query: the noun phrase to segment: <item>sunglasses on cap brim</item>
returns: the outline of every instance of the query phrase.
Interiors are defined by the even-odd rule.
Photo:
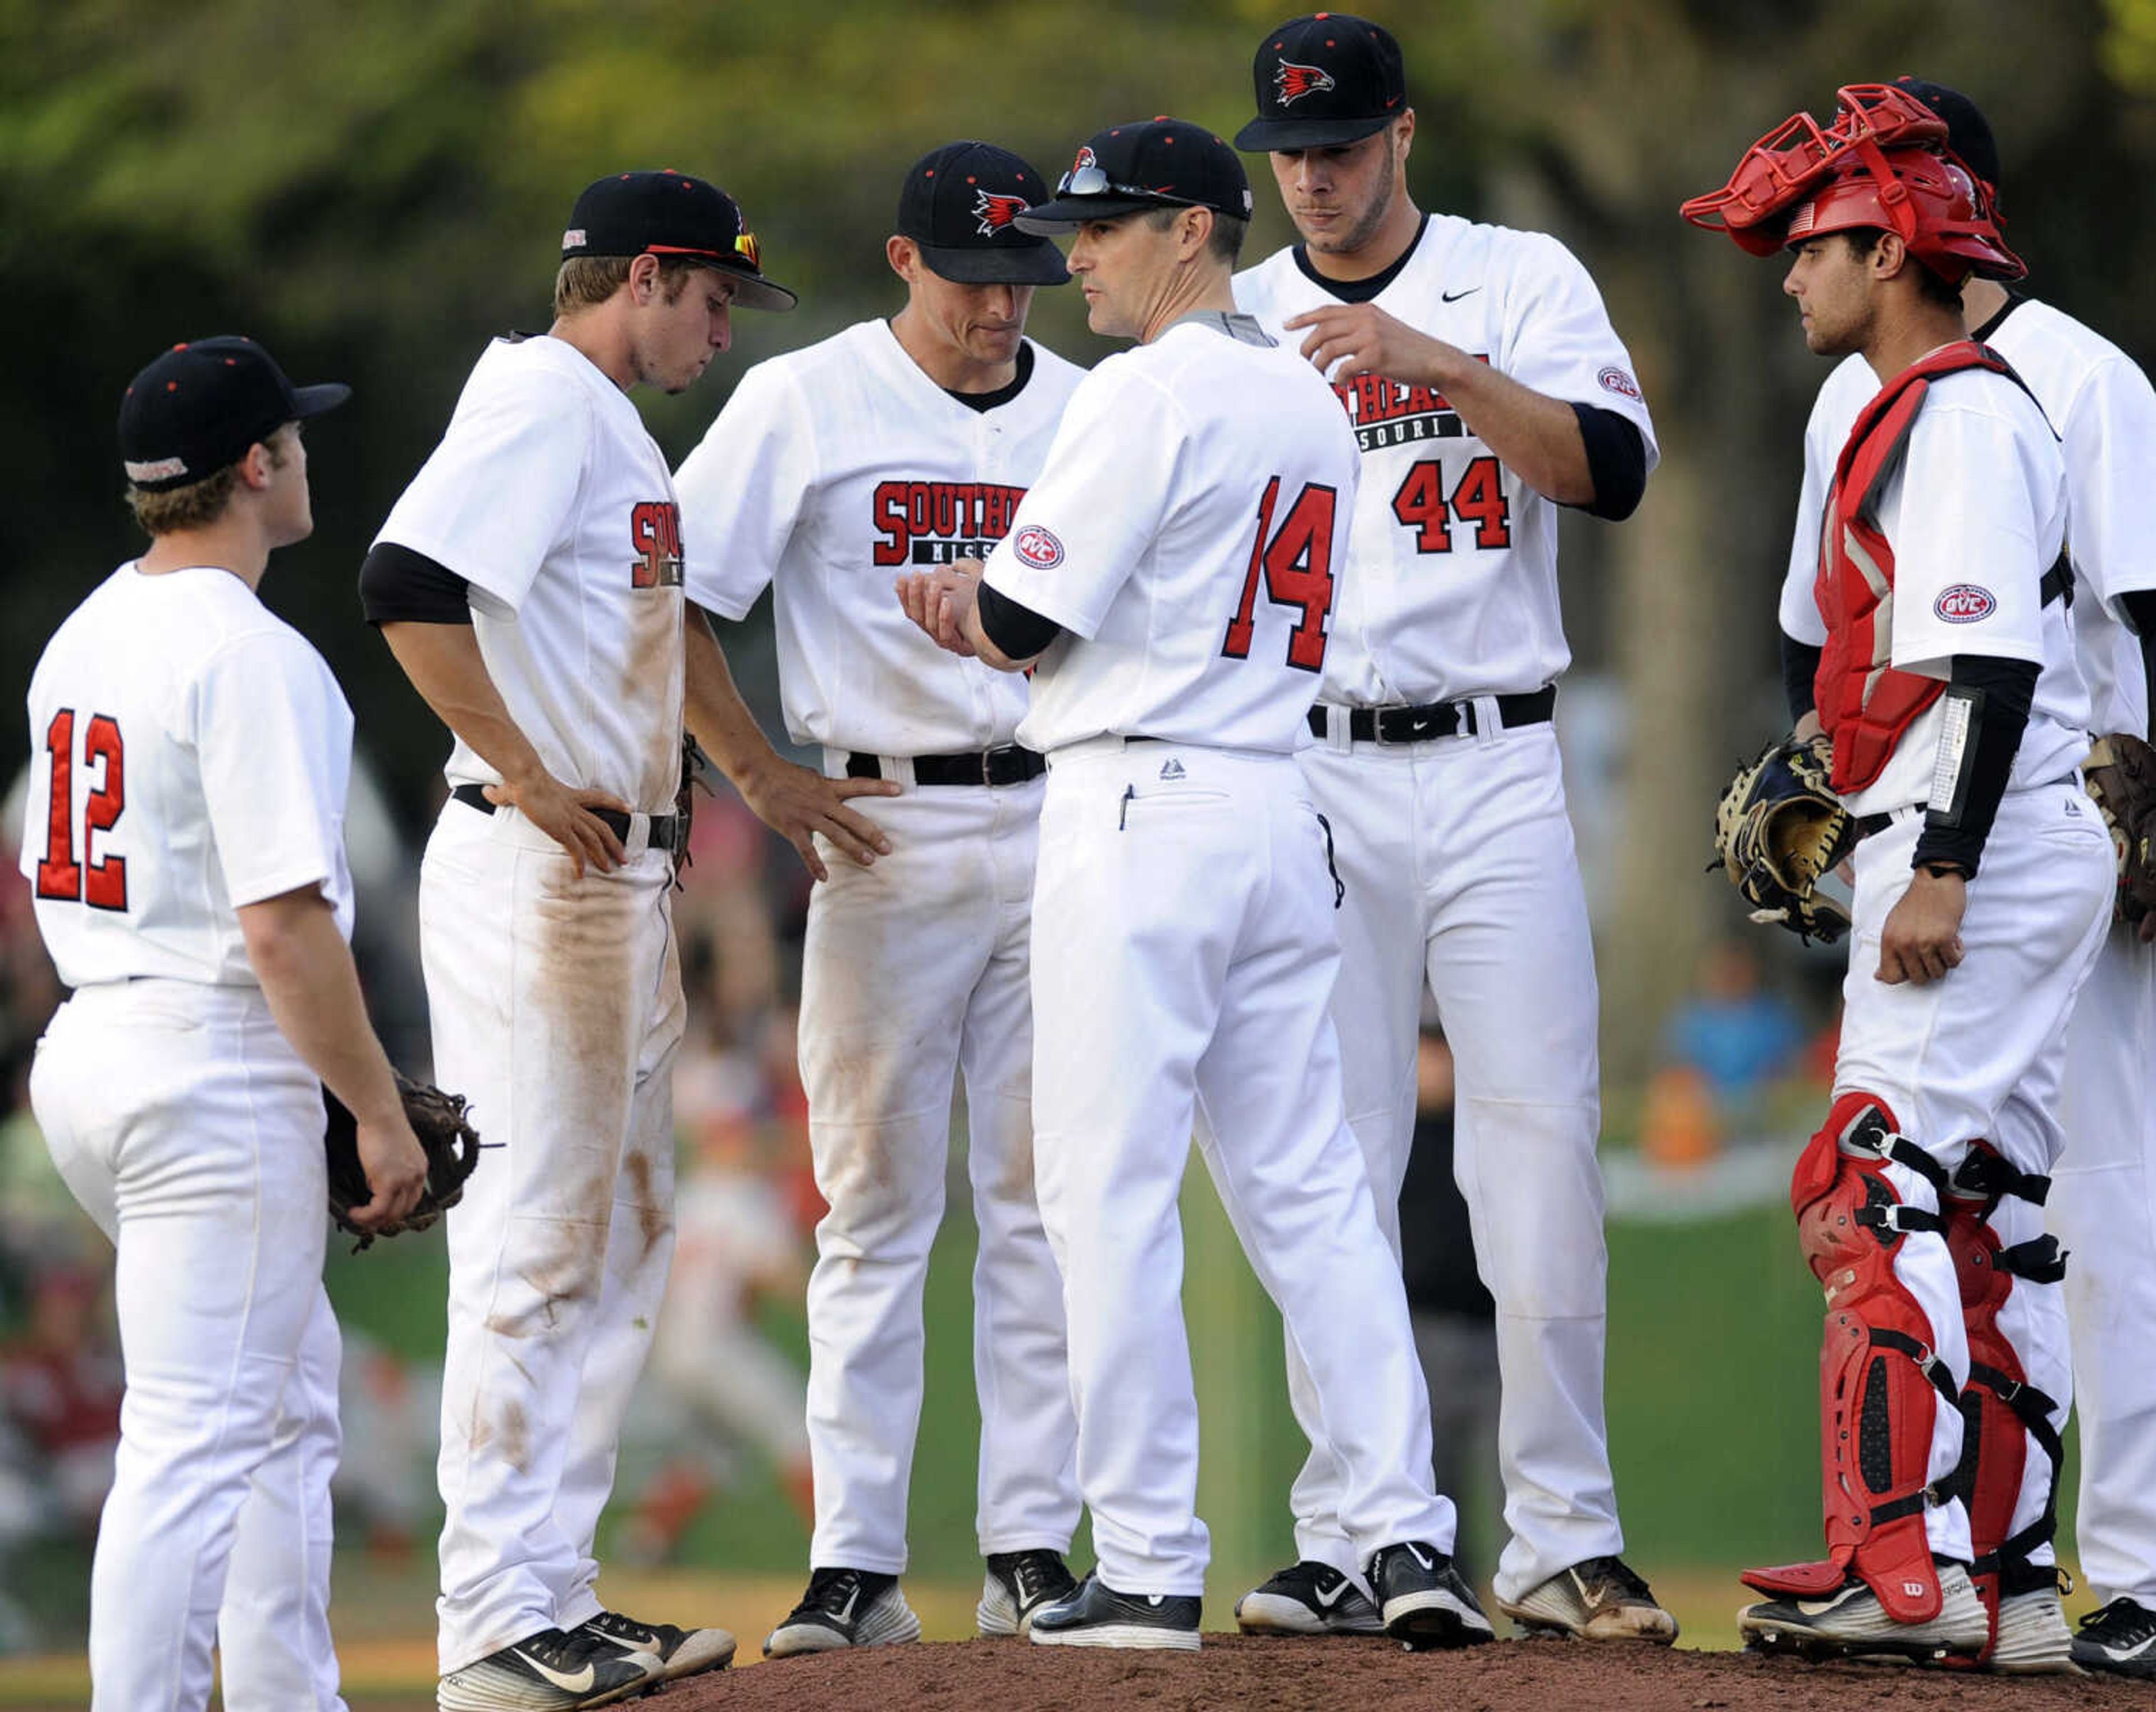
[[[660,255],[681,255],[723,260],[738,260],[745,262],[751,269],[760,272],[760,243],[754,233],[743,232],[733,239],[731,252],[690,247],[654,244],[646,246],[646,253]]]
[[[1178,206],[1204,206],[1193,200],[1149,187],[1121,183],[1111,179],[1104,168],[1092,166],[1066,172],[1059,181],[1055,195],[1083,197],[1116,196],[1131,197]]]

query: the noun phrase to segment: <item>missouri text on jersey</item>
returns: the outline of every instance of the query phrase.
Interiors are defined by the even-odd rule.
[[[947,563],[961,557],[981,558],[1008,532],[1010,518],[1027,490],[1023,487],[984,483],[891,479],[879,484],[873,495],[873,525],[882,538],[875,544],[873,561],[876,566]]]
[[[1404,384],[1378,375],[1364,374],[1332,386],[1353,423],[1359,449],[1366,451],[1430,438],[1464,438],[1469,431],[1442,394],[1425,387]]]

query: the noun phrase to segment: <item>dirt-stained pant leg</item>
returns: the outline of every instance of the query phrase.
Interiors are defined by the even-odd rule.
[[[595,1543],[599,1518],[613,1491],[619,1439],[630,1401],[649,1353],[664,1299],[675,1245],[673,1074],[685,1026],[677,943],[671,930],[671,889],[654,892],[649,906],[667,917],[665,953],[649,998],[646,1026],[637,1064],[627,1145],[615,1188],[598,1310],[600,1330],[587,1356],[558,1505],[564,1528],[578,1544],[579,1559],[557,1597],[562,1627],[582,1623],[601,1608],[594,1588],[598,1571]]]
[[[649,1334],[604,1318],[626,1305],[602,1296],[642,1061],[670,951],[667,916],[657,900],[671,879],[664,853],[641,851],[610,874],[589,869],[580,880],[554,843],[511,811],[486,817],[454,802],[445,807],[422,865],[421,926],[438,1080],[471,1099],[473,1120],[490,1148],[447,1222],[451,1273],[439,1475],[446,1512],[441,1545],[440,1668],[446,1674],[559,1621],[562,1591],[576,1586],[588,1517],[561,1508],[586,1363],[596,1342]]]
[[[803,956],[801,1056],[817,1181],[829,1209],[816,1231],[819,1255],[808,1290],[810,1345],[808,1417],[817,1516],[810,1561],[892,1574],[905,1569],[906,1500],[923,1387],[921,1301],[929,1253],[943,1214],[954,1081],[970,1029],[973,1056],[995,1085],[1009,1086],[1009,1048],[981,1038],[983,1028],[1017,1028],[1010,1007],[975,1013],[976,997],[1008,940],[1012,863],[997,847],[996,823],[1040,793],[1032,787],[920,787],[875,806],[893,850],[865,869],[824,847],[830,877],[813,893]],[[1004,1410],[1005,1397],[1037,1394],[1051,1379],[999,1365],[1000,1382],[983,1392],[984,1479],[1009,1479],[987,1471],[1061,1455],[1055,1445],[1012,1444],[1034,1431],[1032,1405]],[[1001,1153],[1026,1140],[998,1094],[973,1117],[973,1170],[998,1178],[1009,1171]],[[1016,1341],[993,1358],[1004,1365],[1038,1351]],[[983,1231],[984,1251],[1013,1234],[993,1223]],[[1007,1525],[984,1514],[983,1532]],[[992,1293],[992,1317],[1008,1306]]]

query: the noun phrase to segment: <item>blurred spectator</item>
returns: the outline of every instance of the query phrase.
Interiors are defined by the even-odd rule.
[[[342,1451],[331,1484],[339,1537],[346,1541],[362,1536],[369,1554],[395,1561],[408,1557],[422,1532],[439,1520],[433,1477],[439,1434],[441,1381],[439,1363],[407,1362],[362,1332],[348,1326],[343,1329],[343,1350],[339,1376],[339,1410],[343,1434]]]
[[[1794,1003],[1763,984],[1759,961],[1751,943],[1727,937],[1710,946],[1702,960],[1694,993],[1671,1015],[1664,1033],[1664,1065],[1649,1082],[1641,1129],[1642,1150],[1656,1164],[1677,1170],[1701,1165],[1717,1153],[1731,1135],[1762,1123],[1766,1094],[1778,1081],[1804,1071],[1805,1024]]]
[[[1426,1025],[1419,1045],[1416,1122],[1399,1200],[1403,1266],[1412,1325],[1429,1392],[1436,1489],[1454,1500],[1460,1515],[1455,1560],[1471,1584],[1486,1583],[1507,1540],[1496,1453],[1496,1424],[1500,1391],[1492,1299],[1479,1276],[1467,1210],[1454,1176],[1454,1089],[1452,1055],[1440,1031]]]

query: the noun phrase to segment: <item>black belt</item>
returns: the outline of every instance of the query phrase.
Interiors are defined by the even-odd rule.
[[[1871,837],[1887,829],[1892,823],[1897,810],[1856,817],[1854,823],[1859,840]],[[1921,802],[1912,806],[1911,812],[1920,818],[1928,812],[1928,803]]]
[[[983,751],[916,756],[911,761],[914,783],[926,787],[962,786],[1004,787],[1022,783],[1045,774],[1047,764],[1042,755],[1015,744]],[[845,776],[855,779],[885,778],[880,756],[850,751]]]
[[[1348,710],[1350,741],[1400,744],[1477,732],[1477,718],[1473,701],[1461,701]],[[1532,693],[1495,697],[1502,729],[1547,722],[1553,719],[1556,690],[1553,684]],[[1328,707],[1322,704],[1312,707],[1308,720],[1312,733],[1322,740],[1329,736]]]
[[[648,848],[669,852],[673,851],[678,817],[672,814],[649,816]],[[470,783],[455,786],[449,793],[454,799],[490,816],[495,812],[496,805],[486,798],[484,787]],[[628,814],[603,807],[594,807],[588,811],[613,831],[617,838],[625,842],[629,838],[632,819]]]

